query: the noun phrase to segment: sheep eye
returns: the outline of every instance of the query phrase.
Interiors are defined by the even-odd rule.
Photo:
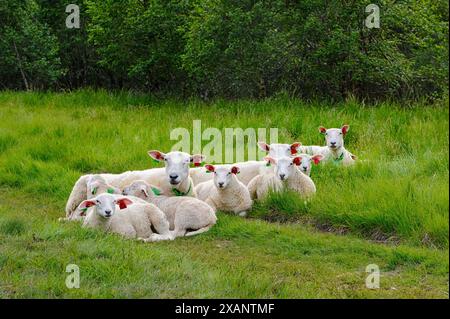
[[[100,204],[100,201],[98,200],[95,201],[97,202],[95,203]]]

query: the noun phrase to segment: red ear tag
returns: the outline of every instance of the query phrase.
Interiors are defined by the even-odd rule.
[[[294,155],[298,153],[297,148],[296,149],[295,145],[291,145],[290,150],[291,148],[291,155]]]
[[[197,167],[201,166],[201,163],[199,162],[194,162],[194,166]]]
[[[314,159],[313,157],[314,164],[316,164],[317,165],[320,161],[320,159],[316,157]]]
[[[126,209],[127,207],[126,203],[123,201],[119,201],[119,203],[118,201],[119,207],[122,211],[122,209]]]

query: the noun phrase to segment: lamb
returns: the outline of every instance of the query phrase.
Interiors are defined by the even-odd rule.
[[[261,174],[257,176],[249,183],[248,188],[252,199],[263,199],[268,193],[271,190],[276,192],[286,188],[298,192],[303,198],[308,198],[316,192],[316,188],[314,183],[310,177],[304,174],[297,168],[301,163],[301,157],[297,156],[293,158],[285,156],[277,159],[268,156],[264,159],[274,167],[273,173],[265,174]]]
[[[189,177],[189,164],[191,163],[198,166],[205,158],[202,154],[191,155],[181,152],[171,152],[167,154],[157,151],[150,151],[149,155],[157,161],[165,161],[167,167],[163,168],[157,168],[139,171],[129,171],[119,174],[98,174],[105,180],[107,184],[121,189],[136,180],[143,180],[162,188],[166,196],[176,196],[181,195],[194,196],[192,180]],[[87,198],[86,194],[88,193],[87,184],[92,175],[88,174],[80,177],[73,188],[66,205],[66,217],[70,216],[77,208],[80,203]]]
[[[105,179],[101,176],[97,174],[95,175],[90,175],[87,180],[87,192],[86,196],[88,200],[94,197],[99,194],[105,193],[116,194],[121,194],[121,190],[118,188],[111,185],[107,184]]]
[[[316,165],[318,165],[323,158],[323,155],[319,154],[317,154],[312,156],[308,154],[300,154],[297,156],[301,157],[301,163],[299,167],[300,171],[308,176],[311,176],[311,169],[312,163]]]
[[[216,167],[212,165],[205,165],[205,167],[209,172],[213,173],[213,180],[198,184],[195,189],[197,194],[197,198],[204,201],[214,209],[237,214],[243,217],[247,216],[247,210],[251,209],[253,202],[250,197],[250,194],[247,188],[243,183],[239,181],[236,175],[239,174],[239,170],[238,166],[224,165]]]
[[[101,229],[105,231],[119,234],[126,238],[135,238],[147,242],[173,239],[172,235],[169,230],[169,224],[163,212],[154,205],[147,203],[136,203],[129,207],[127,206],[133,203],[131,199],[123,196],[118,198],[111,194],[103,193],[91,199],[83,201],[80,205],[80,209],[87,208],[88,210],[82,226],[88,228],[94,228]],[[153,233],[152,226],[153,226],[158,233]],[[117,212],[117,206],[121,208]]]
[[[238,178],[239,181],[246,185],[247,185],[250,180],[254,177],[259,174],[260,166],[265,163],[261,161],[249,161],[245,162],[240,162],[231,165],[238,167],[240,171]],[[208,174],[208,170],[204,167],[197,167],[199,168],[194,168],[190,170],[190,175],[192,179],[195,186],[199,185],[201,183],[213,180],[212,174]]]
[[[319,154],[323,156],[323,160],[326,161],[332,162],[337,165],[343,164],[342,165],[346,166],[354,164],[357,157],[344,148],[344,136],[348,133],[349,129],[349,125],[344,125],[340,128],[333,128],[327,129],[321,125],[319,128],[320,133],[324,135],[326,142],[326,146],[304,146],[300,147],[300,152],[308,154],[313,155]]]
[[[173,238],[185,236],[193,236],[207,231],[216,223],[217,218],[213,209],[207,204],[196,198],[190,197],[169,197],[164,195],[160,195],[161,190],[143,180],[139,180],[125,187],[123,191],[123,195],[133,195],[155,205],[164,212],[169,222]]]

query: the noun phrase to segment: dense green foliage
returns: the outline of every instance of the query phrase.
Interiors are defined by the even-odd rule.
[[[378,1],[381,12],[381,29],[368,29],[364,24],[368,0],[336,1],[310,0],[305,1],[283,0],[266,1],[258,0],[116,0],[95,0],[73,1],[81,6],[81,29],[66,29],[64,22],[66,17],[64,1],[30,0],[25,1],[9,0],[0,4],[0,86],[11,88],[25,88],[24,76],[28,79],[30,88],[72,88],[86,86],[100,86],[108,88],[123,88],[207,97],[267,97],[283,91],[297,97],[339,99],[350,96],[373,99],[394,98],[442,97],[448,85],[448,2],[444,0],[430,0]],[[14,50],[16,44],[19,55]]]
[[[194,100],[183,102],[127,93],[116,95],[103,92],[81,91],[67,94],[4,92],[0,94],[0,225],[0,298],[36,297],[97,298],[141,298],[207,297],[215,298],[448,298],[448,189],[449,185],[448,110],[444,103],[426,107],[416,104],[407,109],[391,103],[380,103],[376,108],[349,101],[330,107],[326,104],[306,104],[296,100],[281,97],[258,102],[246,101],[205,103]],[[82,228],[78,223],[60,223],[57,218],[64,215],[64,207],[73,184],[81,174],[89,172],[118,172],[157,166],[145,153],[150,149],[169,150],[175,142],[169,139],[170,130],[179,127],[191,128],[193,119],[202,119],[202,127],[216,127],[222,130],[227,127],[280,127],[279,142],[297,141],[320,145],[324,140],[317,130],[318,125],[336,126],[346,121],[352,126],[346,138],[346,147],[359,156],[361,164],[347,169],[320,165],[313,168],[312,176],[319,191],[307,207],[292,194],[281,194],[256,205],[249,219],[219,213],[218,224],[205,234],[168,242],[145,244]],[[380,290],[365,288],[366,266],[375,263],[381,268]],[[66,265],[75,263],[80,267],[81,280],[80,289],[66,289]]]

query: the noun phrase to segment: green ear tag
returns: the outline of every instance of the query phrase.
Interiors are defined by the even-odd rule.
[[[114,189],[110,188],[108,188],[107,191],[107,193],[112,194],[114,194]]]
[[[152,187],[151,189],[153,193],[157,196],[161,195],[161,191],[159,189],[155,188]]]
[[[161,163],[157,160],[152,158],[152,161],[155,163]]]
[[[208,170],[207,169],[205,173],[209,173],[208,174],[212,172]]]
[[[92,189],[91,194],[94,195],[97,193],[97,189],[99,188],[96,187]]]
[[[266,165],[267,167],[271,166],[271,163],[269,162],[268,161]]]

